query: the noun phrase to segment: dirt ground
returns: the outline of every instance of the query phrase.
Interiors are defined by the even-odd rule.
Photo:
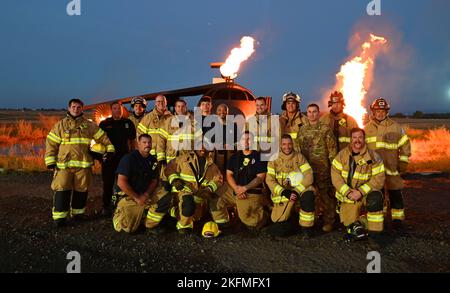
[[[110,219],[101,218],[98,214],[101,205],[100,192],[100,178],[96,176],[92,185],[88,206],[89,221],[81,223],[72,223],[63,229],[56,231],[51,224],[51,193],[49,189],[51,177],[50,173],[14,174],[0,175],[0,184],[2,192],[0,199],[0,272],[65,272],[69,262],[66,258],[68,251],[78,251],[81,256],[81,272],[177,272],[181,273],[204,272],[238,273],[303,272],[365,272],[368,261],[365,256],[375,247],[369,242],[345,243],[342,239],[343,232],[338,230],[325,235],[317,229],[314,239],[305,239],[300,233],[284,238],[272,237],[264,232],[252,233],[245,230],[239,222],[235,221],[234,226],[220,237],[213,239],[201,238],[199,230],[201,226],[197,224],[194,235],[178,235],[173,219],[164,219],[163,223],[168,229],[167,233],[157,236],[142,232],[135,235],[130,235],[114,232]],[[410,174],[406,182],[405,197],[407,210],[406,235],[397,235],[388,224],[386,240],[377,249],[381,255],[381,272],[450,272],[450,174],[427,176]]]

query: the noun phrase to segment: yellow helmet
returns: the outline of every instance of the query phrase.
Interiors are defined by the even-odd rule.
[[[95,144],[91,145],[90,150],[95,153],[102,155],[105,154],[106,150],[106,148],[103,144],[97,143],[93,143]]]
[[[210,221],[206,223],[205,223],[202,230],[202,236],[204,236],[206,238],[213,238],[218,236],[221,232],[219,229],[218,225],[214,221]]]

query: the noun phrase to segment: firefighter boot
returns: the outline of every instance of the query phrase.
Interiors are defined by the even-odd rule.
[[[313,238],[315,234],[314,231],[313,227],[307,227],[309,228],[303,227],[302,228],[302,234],[304,239],[309,239]]]
[[[347,231],[345,235],[344,236],[344,240],[347,242],[363,240],[367,238],[367,233],[363,225],[359,222],[356,222],[347,227]]]

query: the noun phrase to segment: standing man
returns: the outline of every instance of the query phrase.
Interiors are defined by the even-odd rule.
[[[48,135],[46,141],[46,146],[45,163],[48,169],[55,170],[51,187],[54,192],[52,215],[56,228],[65,225],[69,212],[75,220],[81,220],[85,219],[85,209],[87,198],[88,188],[92,174],[93,159],[89,152],[89,148],[92,139],[106,147],[107,154],[105,158],[109,159],[116,151],[104,131],[94,123],[83,117],[83,102],[78,99],[71,99],[68,105],[68,112],[65,118],[56,123]]]
[[[312,228],[314,224],[314,216],[315,206],[314,193],[312,185],[313,181],[313,173],[311,167],[304,156],[301,153],[294,150],[292,138],[288,134],[284,134],[281,139],[281,151],[278,158],[273,161],[269,161],[267,168],[266,182],[271,192],[271,196],[274,206],[272,210],[271,218],[274,223],[271,230],[278,234],[282,235],[287,231],[286,227],[290,225],[288,221],[296,203],[300,203],[299,224],[303,229],[308,237],[312,236]]]
[[[255,115],[249,118],[247,122],[247,128],[254,136],[254,141],[256,150],[262,153],[271,153],[270,144],[272,141],[272,127],[271,118],[272,114],[268,112],[267,102],[265,97],[257,97],[255,100],[255,105],[256,111]]]
[[[132,115],[129,116],[129,118],[133,123],[136,131],[138,127],[140,122],[145,115],[146,113],[145,111],[147,106],[147,102],[144,98],[140,97],[133,97],[131,101]]]
[[[160,129],[160,133],[157,148],[157,157],[159,162],[163,165],[165,165],[180,155],[193,150],[193,143],[194,137],[192,133],[193,129],[193,118],[188,111],[186,102],[180,99],[175,102],[175,115],[170,116],[170,118],[166,119]]]
[[[355,128],[350,131],[351,138],[351,142],[349,146],[339,152],[333,161],[331,171],[332,181],[336,191],[336,197],[339,202],[339,213],[341,222],[347,227],[346,239],[351,240],[357,240],[365,238],[367,234],[366,229],[375,240],[380,240],[379,233],[383,231],[383,195],[381,191],[383,187],[385,178],[384,167],[381,157],[375,152],[367,148],[365,141],[365,133],[363,129]],[[360,216],[364,207],[368,214]]]
[[[158,95],[155,99],[155,107],[150,113],[146,114],[139,124],[137,131],[138,138],[140,135],[145,133],[150,135],[152,138],[152,148],[150,154],[156,157],[156,148],[158,143],[160,132],[160,128],[164,121],[173,115],[167,109],[167,102],[166,97],[162,95]]]
[[[214,197],[218,197],[215,193],[223,183],[223,177],[220,171],[208,153],[203,143],[199,149],[183,155],[170,162],[164,170],[165,175],[168,179],[170,184],[174,187],[177,193],[178,201],[178,209],[174,208],[174,215],[178,220],[176,227],[180,234],[184,234],[191,233],[194,225],[194,215],[198,214],[198,209],[203,209],[203,203]]]
[[[405,218],[403,196],[402,197],[403,181],[400,175],[406,171],[411,153],[411,144],[405,130],[397,123],[388,117],[390,106],[384,98],[377,98],[371,105],[372,116],[370,121],[366,126],[366,131],[367,135],[366,140],[369,149],[374,150],[380,155],[384,162],[386,173],[386,188],[388,192],[391,209],[391,215],[394,228],[398,229],[402,229],[402,222]]]
[[[286,134],[290,135],[293,141],[293,146],[295,151],[299,152],[300,150],[298,138],[298,134],[301,126],[305,123],[307,119],[301,114],[300,107],[301,99],[299,95],[293,92],[288,92],[283,95],[282,101],[283,102],[281,107],[283,111],[280,117],[280,126],[282,135]]]
[[[350,141],[350,133],[351,129],[359,127],[354,118],[344,113],[343,112],[345,105],[344,97],[341,92],[336,91],[330,94],[330,98],[328,102],[328,107],[331,107],[330,113],[323,115],[320,119],[322,123],[329,125],[333,132],[337,145],[337,151],[343,150],[349,145]]]
[[[226,175],[227,183],[223,188],[224,192],[220,197],[212,199],[209,203],[213,219],[219,226],[229,222],[229,216],[226,208],[230,207],[237,206],[238,215],[241,221],[250,229],[259,229],[268,221],[268,215],[264,210],[264,206],[266,202],[263,190],[263,183],[265,179],[267,170],[267,163],[260,160],[260,152],[250,149],[251,143],[253,136],[249,131],[245,131],[241,139],[242,150],[234,154],[228,162]]]
[[[328,125],[319,121],[320,113],[318,104],[310,104],[307,108],[307,117],[308,121],[300,128],[300,133],[299,140],[302,153],[311,165],[313,170],[314,178],[314,182],[319,192],[318,193],[322,206],[323,204],[324,213],[323,217],[324,221],[323,231],[328,232],[332,231],[335,218],[336,203],[331,181],[331,164],[336,154],[336,143],[332,131]]]
[[[226,118],[229,112],[228,106],[224,104],[218,105],[216,110],[217,116],[217,123],[222,129],[221,141],[216,141],[219,139],[215,136],[215,141],[212,142],[216,144],[216,149],[214,152],[215,162],[221,171],[224,176],[226,174],[227,164],[228,161],[233,154],[236,147],[237,142],[238,128],[236,123],[232,124],[231,128],[227,123]],[[227,140],[231,140],[228,138],[231,138],[232,144],[227,144]]]
[[[111,108],[112,116],[102,121],[99,126],[104,131],[105,131],[109,139],[114,146],[115,150],[115,155],[110,160],[102,161],[103,198],[103,208],[102,212],[103,216],[108,217],[112,216],[112,209],[111,200],[113,192],[113,189],[116,177],[116,169],[122,157],[133,149],[136,137],[136,130],[132,121],[126,118],[123,118],[123,110],[122,105],[118,102],[113,102],[110,106]]]
[[[149,204],[154,204],[159,200],[154,196],[154,192],[157,186],[159,174],[157,168],[157,160],[149,154],[152,147],[151,135],[145,134],[141,134],[137,141],[137,149],[126,155],[122,158],[116,171],[118,178],[115,192],[117,208],[116,208],[113,219],[113,226],[116,231],[124,231],[129,233],[134,232],[138,229],[143,217],[145,206]]]
[[[204,95],[199,101],[198,103],[198,107],[197,111],[199,111],[201,115],[201,121],[195,121],[195,124],[196,128],[194,134],[197,138],[200,134],[199,130],[201,129],[201,135],[205,135],[208,131],[214,127],[214,122],[211,123],[211,125],[206,126],[204,121],[206,117],[210,116],[212,112],[212,98],[209,96]]]

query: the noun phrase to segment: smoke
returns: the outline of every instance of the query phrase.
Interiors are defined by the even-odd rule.
[[[408,85],[408,74],[414,66],[414,50],[403,41],[403,36],[393,23],[385,19],[381,22],[365,18],[364,20],[359,22],[353,27],[347,47],[349,54],[342,60],[341,64],[344,64],[356,56],[362,56],[364,58],[370,57],[374,62],[369,64],[364,81],[364,87],[367,92],[363,101],[363,106],[368,107],[373,100],[380,96],[386,97],[394,108],[403,102],[401,95],[402,89]],[[381,36],[387,39],[387,43],[379,46],[374,46],[368,50],[363,55],[363,48],[360,46],[370,38],[370,34]],[[322,98],[321,103],[326,108],[330,93],[335,90],[340,88],[339,79],[332,85],[324,86],[319,90]],[[334,74],[339,72],[341,68],[336,68]]]

